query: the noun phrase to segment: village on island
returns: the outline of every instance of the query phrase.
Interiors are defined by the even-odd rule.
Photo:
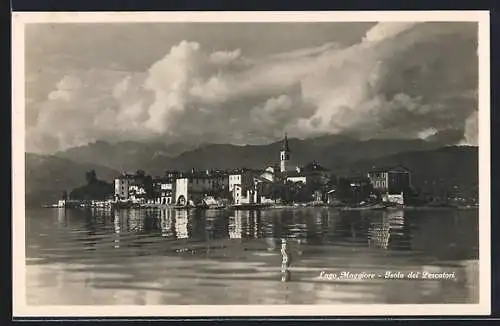
[[[279,163],[271,165],[261,170],[242,168],[232,170],[180,171],[167,171],[163,177],[151,177],[141,170],[134,173],[123,173],[114,179],[114,192],[90,196],[77,196],[64,192],[62,199],[52,206],[63,207],[102,207],[131,208],[163,207],[184,208],[222,208],[231,207],[245,209],[264,207],[315,206],[341,206],[345,208],[380,209],[390,206],[404,206],[411,191],[411,172],[402,166],[373,170],[362,176],[346,178],[339,178],[332,175],[330,170],[313,161],[303,166],[293,166],[291,162],[292,152],[286,134],[282,141],[279,156]],[[96,179],[95,172],[91,171],[90,180]]]

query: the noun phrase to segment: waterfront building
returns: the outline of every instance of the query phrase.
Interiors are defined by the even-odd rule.
[[[175,179],[171,177],[167,177],[165,178],[159,178],[154,181],[154,193],[155,191],[154,202],[155,204],[168,205],[173,203],[173,195],[175,191]]]
[[[146,192],[146,190],[144,186],[139,184],[133,184],[129,186],[129,196],[130,200],[134,203],[145,203],[147,199]]]
[[[181,177],[176,179],[175,186],[175,203],[178,205],[186,205],[191,202],[195,204],[202,202],[204,197],[209,196],[219,197],[223,195],[229,184],[227,173],[220,171],[207,171],[203,172],[191,171],[191,173],[185,174]]]
[[[257,190],[255,185],[255,178],[259,175],[256,171],[248,169],[242,169],[231,172],[233,173],[229,175],[228,181],[229,180],[228,186],[229,192],[232,195],[233,203],[237,205],[242,204],[250,204],[259,202]]]
[[[114,180],[114,195],[115,201],[126,201],[130,199],[130,186],[133,184],[134,176],[130,174],[124,173],[123,174]]]
[[[395,167],[381,168],[370,171],[367,175],[373,187],[374,191],[380,194],[384,202],[392,202],[400,204],[404,204],[404,196],[407,194],[411,187],[411,175],[409,170],[402,166],[397,166]]]

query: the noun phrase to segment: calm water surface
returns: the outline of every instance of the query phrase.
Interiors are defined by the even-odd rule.
[[[72,304],[106,305],[197,304],[327,304],[350,303],[478,303],[478,210],[387,211],[341,212],[323,207],[291,210],[237,211],[123,210],[78,210],[50,209],[28,210],[26,215],[27,301],[29,305]],[[383,274],[387,271],[400,272],[455,272],[456,278],[449,280],[387,280],[382,277],[369,280],[331,280],[319,278],[321,273],[343,272]],[[288,239],[292,261],[290,282],[281,282],[281,238]]]

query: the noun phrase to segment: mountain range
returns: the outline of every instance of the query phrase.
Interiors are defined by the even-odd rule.
[[[85,172],[92,169],[96,170],[99,179],[110,181],[121,172],[131,172],[141,169],[154,176],[161,176],[169,169],[189,170],[193,169],[226,169],[238,167],[263,168],[278,163],[281,141],[263,145],[200,144],[196,145],[179,143],[167,144],[158,141],[152,142],[123,142],[114,144],[102,141],[98,141],[84,146],[73,148],[50,155],[26,154],[26,203],[38,204],[59,199],[64,190],[70,190],[85,183]],[[337,174],[350,174],[363,171],[373,166],[402,164],[411,169],[414,175],[412,180],[422,183],[426,180],[446,179],[448,183],[477,183],[477,164],[478,156],[477,147],[449,147],[447,141],[442,137],[435,139],[376,139],[361,141],[346,137],[325,136],[309,139],[289,139],[292,165],[302,165],[314,160]]]

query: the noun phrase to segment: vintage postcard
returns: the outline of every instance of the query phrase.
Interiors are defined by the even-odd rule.
[[[365,12],[231,12],[13,13],[13,286],[13,316],[236,316],[479,315],[490,314],[490,156],[489,12]]]

